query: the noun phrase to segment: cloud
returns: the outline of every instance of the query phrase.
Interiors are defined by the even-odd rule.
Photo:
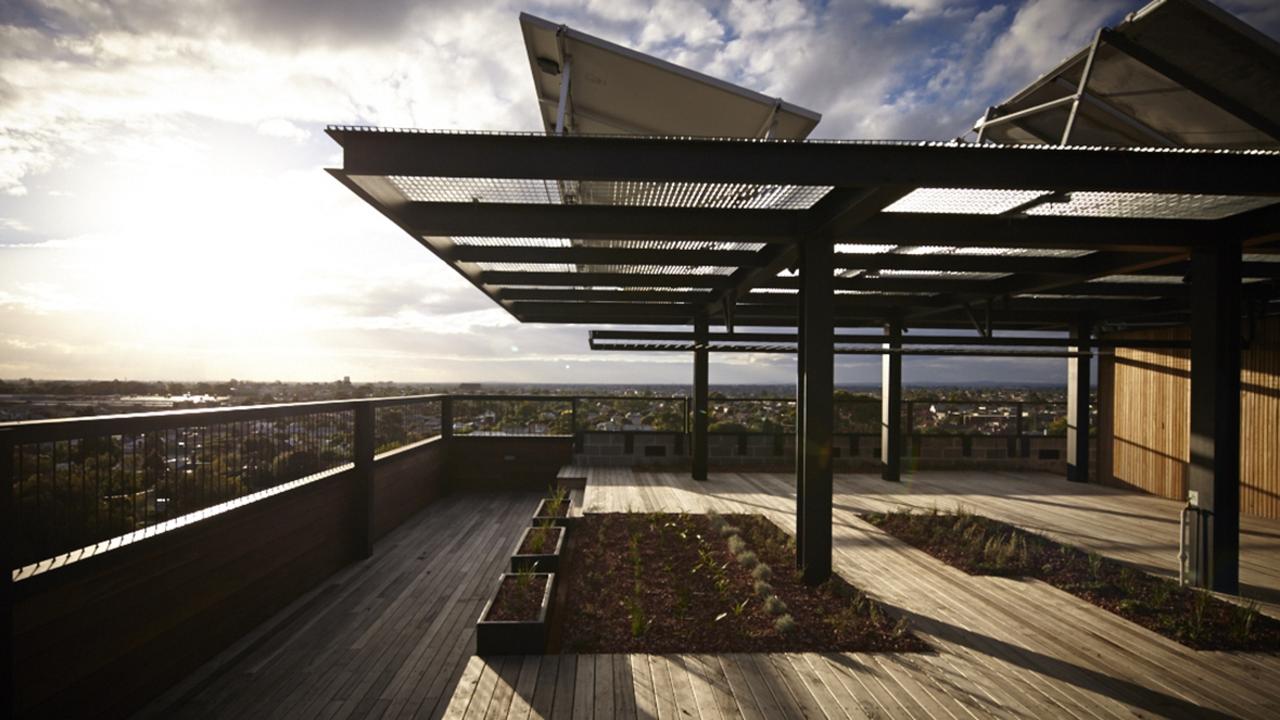
[[[505,311],[321,171],[341,154],[321,130],[326,123],[530,131],[540,127],[516,15],[524,10],[824,113],[818,137],[949,138],[963,131],[982,109],[1085,44],[1094,28],[1137,6],[1139,0],[991,2],[927,0],[532,0],[528,2],[283,0],[10,0],[0,5],[0,334],[6,349],[0,375],[173,377],[356,378],[686,382],[690,372],[685,355],[590,353],[582,326],[518,326]],[[783,381],[794,377],[793,358],[743,355],[715,359],[715,382]],[[1270,0],[1230,0],[1226,7],[1273,34],[1280,20]],[[846,357],[839,364],[842,382],[874,381],[875,360]],[[976,377],[1016,377],[1018,365],[970,365]]]
[[[981,87],[1001,90],[1019,87],[1039,75],[1049,71],[1067,57],[1090,43],[1096,30],[1130,4],[1121,0],[1030,0],[1017,11],[1007,31],[995,40],[986,58]]]

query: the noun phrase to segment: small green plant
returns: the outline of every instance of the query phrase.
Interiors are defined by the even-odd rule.
[[[645,616],[644,610],[639,600],[633,598],[630,604],[629,608],[630,630],[633,638],[639,638],[644,634],[648,627],[648,622]]]
[[[758,558],[754,552],[748,550],[737,554],[736,559],[738,563],[749,569],[756,567],[758,564]]]
[[[746,598],[739,603],[732,605],[731,608],[735,616],[740,616],[744,611],[750,600],[750,598]]]
[[[1090,575],[1095,582],[1100,581],[1103,565],[1103,559],[1101,555],[1093,551],[1089,551],[1087,555],[1087,562]]]
[[[531,565],[526,567],[515,573],[517,588],[522,592],[528,591],[531,586],[537,567],[536,562]]]
[[[768,613],[774,615],[781,615],[786,613],[788,609],[786,603],[775,595],[769,595],[764,599],[763,606]]]
[[[752,571],[752,577],[757,580],[762,581],[768,581],[772,576],[772,568],[767,564],[761,562],[754,567]]]
[[[729,537],[740,533],[740,529],[727,523],[720,526],[717,531],[722,537]]]
[[[1173,589],[1175,585],[1167,580],[1157,579],[1151,586],[1151,599],[1156,608],[1163,609],[1167,606],[1172,594]]]
[[[1200,639],[1204,629],[1204,622],[1207,611],[1211,603],[1212,597],[1207,591],[1201,590],[1196,590],[1194,596],[1191,615],[1191,639]]]
[[[758,580],[754,582],[753,588],[756,594],[762,597],[767,597],[773,594],[774,589],[772,585],[766,581],[762,580]]]
[[[746,550],[746,543],[739,535],[735,534],[728,538],[728,547],[731,553],[735,554],[735,555]]]
[[[910,631],[910,622],[906,616],[900,618],[894,626],[892,632],[894,636],[900,638],[906,636]]]
[[[530,554],[540,554],[547,541],[549,532],[545,527],[539,527],[530,532],[528,546]]]
[[[560,516],[564,508],[568,493],[567,489],[554,485],[548,487],[549,493],[549,497],[546,501],[545,508],[548,514],[553,517]]]
[[[1258,614],[1258,603],[1252,600],[1246,605],[1236,607],[1233,611],[1231,622],[1231,634],[1234,640],[1241,643],[1246,642],[1251,635],[1254,623]]]
[[[797,628],[796,623],[790,614],[784,614],[775,619],[774,625],[775,629],[780,633],[784,635],[789,635],[795,632]]]

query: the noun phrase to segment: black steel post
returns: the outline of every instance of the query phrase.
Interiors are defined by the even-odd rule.
[[[795,484],[796,492],[795,533],[796,543],[796,564],[798,569],[804,569],[804,516],[804,479],[805,457],[804,446],[805,408],[804,387],[805,369],[804,365],[805,351],[805,324],[804,319],[805,297],[802,291],[797,298],[796,373],[795,456],[796,480]],[[798,255],[802,258],[805,250],[802,244],[798,250]]]
[[[695,318],[694,341],[693,405],[692,460],[692,476],[694,480],[705,481],[708,476],[708,397],[709,363],[708,321],[705,314],[700,314]]]
[[[375,406],[368,401],[354,403],[354,479],[357,485],[359,502],[354,526],[354,545],[358,556],[364,558],[371,557],[373,553],[374,476],[375,426]]]
[[[447,440],[451,439],[453,435],[453,396],[446,396],[441,399],[441,435],[442,439]]]
[[[813,586],[830,578],[832,562],[832,502],[833,468],[832,460],[834,379],[833,257],[834,245],[829,242],[806,242],[800,255],[800,293],[804,300],[802,322],[804,341],[802,373],[803,395],[803,468],[800,480],[804,499],[797,511],[803,515],[803,543],[799,547],[804,581]]]
[[[1192,584],[1219,592],[1238,593],[1240,482],[1241,303],[1240,248],[1233,244],[1198,247],[1191,252],[1191,337],[1189,501],[1197,508],[1190,552],[1190,575]]]
[[[1067,480],[1075,482],[1089,482],[1090,455],[1089,441],[1090,431],[1090,399],[1091,355],[1084,355],[1067,358]],[[1071,336],[1079,344],[1067,348],[1069,352],[1081,351],[1086,354],[1091,348],[1090,339],[1093,330],[1088,320],[1081,319],[1072,329]]]
[[[882,354],[881,423],[881,451],[882,479],[898,483],[901,478],[902,432],[902,357],[900,352]],[[895,318],[886,323],[884,331],[886,341],[883,345],[883,349],[902,350],[902,321]]]
[[[0,553],[4,569],[10,576],[4,579],[3,595],[0,599],[3,608],[4,636],[3,656],[0,660],[0,669],[9,687],[9,697],[14,698],[14,659],[13,588],[12,571],[15,567],[15,554],[13,549],[17,540],[17,532],[13,502],[14,487],[22,480],[16,476],[14,465],[15,444],[4,430],[0,430],[0,487],[3,491],[0,500],[0,530],[3,534]],[[5,717],[14,710],[8,706]]]

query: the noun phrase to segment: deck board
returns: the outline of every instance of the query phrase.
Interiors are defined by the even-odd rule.
[[[442,499],[383,540],[372,558],[343,571],[283,612],[148,710],[155,717],[399,718],[404,717],[693,719],[803,717],[969,720],[988,718],[1275,717],[1280,706],[1280,655],[1197,653],[1038,581],[969,576],[882,532],[859,518],[864,512],[910,508],[969,509],[1167,576],[1175,573],[1177,502],[1111,488],[1070,484],[1050,474],[920,471],[893,485],[870,475],[842,474],[835,480],[833,542],[836,571],[911,621],[914,629],[938,651],[920,654],[835,653],[533,656],[483,659],[474,656],[474,623],[538,497],[532,493],[459,494]],[[573,467],[560,476],[586,478],[585,492],[575,496],[575,512],[760,512],[789,534],[794,528],[794,477],[766,472],[713,473],[709,482],[697,483],[681,473]],[[1268,613],[1280,615],[1280,522],[1243,518],[1241,580]]]

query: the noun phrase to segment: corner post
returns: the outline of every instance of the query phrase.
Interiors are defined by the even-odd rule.
[[[694,328],[694,371],[693,383],[692,476],[694,480],[705,481],[708,477],[708,401],[709,359],[708,320],[706,314],[700,313],[695,317]]]
[[[1241,249],[1234,242],[1216,246],[1198,246],[1191,251],[1191,337],[1189,501],[1195,507],[1190,554],[1190,582],[1200,587],[1231,594],[1238,593],[1240,485],[1240,402],[1242,349],[1241,326]]]
[[[14,593],[12,574],[15,564],[14,548],[17,540],[16,518],[13,507],[13,490],[20,480],[15,474],[14,463],[15,444],[9,432],[0,429],[0,481],[3,491],[0,501],[0,527],[3,534],[0,552],[5,573],[3,595],[0,599],[3,608],[4,636],[4,651],[0,664],[10,697],[14,698],[14,626],[13,621]],[[11,704],[6,712],[16,712],[16,701],[3,701]]]
[[[453,436],[454,415],[453,410],[453,396],[446,396],[441,399],[441,428],[440,433],[443,440],[450,440]]]
[[[1091,356],[1086,354],[1067,358],[1067,480],[1074,482],[1088,482],[1090,471],[1090,398]],[[1071,335],[1076,344],[1067,348],[1069,352],[1088,353],[1091,349],[1092,325],[1087,319],[1080,319],[1072,329]]]
[[[832,563],[832,525],[834,385],[833,244],[830,240],[808,239],[800,247],[800,294],[804,300],[800,323],[803,333],[803,363],[801,373],[803,388],[803,443],[797,446],[805,454],[800,484],[803,489],[803,503],[797,509],[802,518],[803,542],[796,547],[801,556],[803,577],[806,584],[817,585],[830,578]]]
[[[368,558],[373,555],[374,513],[374,461],[375,439],[375,406],[369,401],[361,401],[354,404],[354,477],[357,487],[358,501],[354,526],[354,545],[357,557]]]
[[[882,348],[894,351],[882,355],[881,422],[881,475],[883,480],[898,483],[901,479],[902,438],[902,334],[902,321],[897,318],[891,318],[884,327],[885,341]]]

